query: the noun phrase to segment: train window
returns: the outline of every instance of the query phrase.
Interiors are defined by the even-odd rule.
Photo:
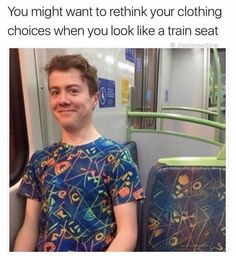
[[[22,86],[21,74],[20,69],[20,65],[18,49],[10,49],[10,110],[10,186],[14,185],[20,178],[28,160],[29,152],[28,139],[26,122],[24,104]]]
[[[147,48],[149,49],[136,49],[135,64],[135,85],[132,89],[131,94],[131,111],[156,112],[157,110],[157,104],[158,82],[158,76],[159,54],[159,50],[157,49]],[[137,128],[156,128],[156,119],[152,118],[137,118],[132,120],[132,125]]]

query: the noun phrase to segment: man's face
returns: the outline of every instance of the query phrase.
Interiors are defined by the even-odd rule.
[[[89,95],[88,85],[85,79],[83,81],[79,70],[72,68],[67,71],[54,71],[50,74],[49,79],[49,84],[50,104],[51,110],[56,119],[62,127],[64,129],[70,131],[75,131],[79,130],[84,127],[86,127],[92,123],[92,116],[93,110],[97,103],[98,99],[98,93],[92,96]]]

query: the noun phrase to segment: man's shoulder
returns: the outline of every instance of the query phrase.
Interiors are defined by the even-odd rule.
[[[117,151],[115,152],[120,152],[124,149],[124,145],[115,141],[114,140],[103,137],[102,140],[100,140],[98,147],[99,147],[105,152],[112,152]]]
[[[54,143],[50,145],[45,147],[46,148],[40,149],[38,150],[33,153],[32,158],[37,159],[42,159],[46,157],[48,157],[54,154],[56,150],[58,150],[60,146],[60,143]]]

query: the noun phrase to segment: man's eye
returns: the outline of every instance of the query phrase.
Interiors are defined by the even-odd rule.
[[[70,92],[73,96],[73,94],[77,94],[79,91],[76,89],[70,89]]]
[[[55,96],[59,94],[59,92],[55,90],[51,90],[53,91],[50,91],[51,96]]]

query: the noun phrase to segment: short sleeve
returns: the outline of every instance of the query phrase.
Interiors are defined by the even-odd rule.
[[[37,156],[37,152],[35,152],[32,156],[26,168],[26,171],[23,177],[18,190],[18,194],[32,199],[38,199],[40,202],[41,200],[40,185],[39,180],[36,173],[39,168],[40,168],[39,163]]]
[[[122,148],[120,154],[116,158],[114,166],[112,170],[110,185],[109,187],[113,205],[121,204],[124,203],[137,200],[144,198],[144,191],[141,185],[140,179],[138,173],[138,169],[136,165],[133,161],[130,154],[128,149]]]

